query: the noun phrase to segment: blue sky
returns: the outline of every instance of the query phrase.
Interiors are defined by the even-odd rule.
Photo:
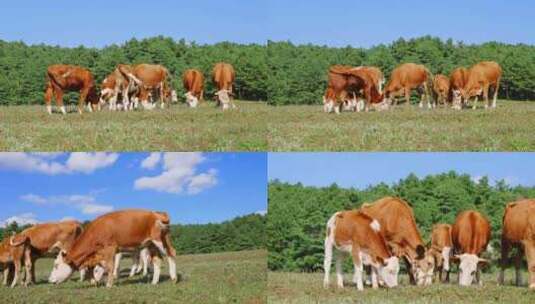
[[[84,1],[60,0],[53,1],[29,0],[3,2],[0,20],[0,40],[20,40],[30,43],[42,43],[75,46],[80,44],[99,47],[113,43],[121,43],[133,37],[140,38],[161,35],[207,43],[230,41],[242,43],[264,43],[268,40],[290,40],[296,43],[310,43],[337,46],[349,45],[367,47],[381,43],[388,43],[400,37],[409,38],[424,35],[430,35],[473,43],[478,43],[493,40],[511,43],[535,44],[535,12],[528,1],[514,0],[452,0],[448,1],[402,0],[387,1],[323,0],[229,0],[225,1],[207,0],[185,1],[164,0],[146,1],[137,0],[123,1],[106,1],[102,0]]]
[[[265,211],[267,202],[266,193],[266,153],[181,153],[177,154],[119,153],[30,154],[22,153],[0,153],[0,186],[2,213],[0,217],[0,224],[11,218],[42,222],[71,218],[87,220],[109,211],[127,208],[142,208],[169,212],[173,223],[195,223],[220,222],[241,215]]]
[[[483,176],[488,176],[491,182],[503,179],[512,186],[518,185],[535,186],[535,153],[331,153],[268,153],[268,172],[269,180],[278,179],[282,181],[293,183],[299,182],[308,186],[326,186],[336,183],[340,186],[347,188],[351,187],[362,188],[382,182],[389,184],[396,182],[413,172],[419,177],[446,172],[452,170],[462,173],[467,173],[475,180]]]

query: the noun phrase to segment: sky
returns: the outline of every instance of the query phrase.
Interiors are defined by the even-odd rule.
[[[428,35],[470,43],[479,43],[489,41],[535,44],[535,12],[529,1],[515,0],[461,0],[439,1],[417,0],[385,0],[371,1],[349,0],[237,0],[218,1],[214,0],[179,1],[169,0],[143,1],[139,0],[93,1],[56,0],[52,2],[39,0],[20,0],[3,2],[0,20],[0,39],[9,41],[20,40],[31,44],[42,43],[65,46],[77,46],[81,44],[94,47],[101,47],[114,43],[121,43],[133,37],[142,38],[161,35],[209,44],[224,41],[243,43],[264,43],[268,40],[278,41],[287,40],[300,44],[307,43],[334,46],[351,46],[368,47],[382,43],[388,43],[401,37],[406,38]]]
[[[492,183],[502,179],[512,186],[520,185],[529,186],[535,186],[535,153],[268,153],[268,172],[269,180],[279,179],[284,182],[295,183],[299,182],[307,186],[327,186],[335,183],[344,188],[354,187],[360,189],[383,182],[387,184],[395,183],[413,173],[420,177],[447,172],[453,170],[459,173],[467,173],[476,181],[486,175]]]
[[[256,213],[265,213],[267,202],[266,184],[267,180],[266,163],[268,154],[262,153],[102,153],[0,153],[0,204],[2,212],[0,216],[0,226],[15,219],[20,223],[30,223],[62,220],[71,218],[83,221],[93,219],[99,215],[115,210],[130,208],[141,208],[168,212],[173,223],[187,224],[194,223],[220,222],[241,215]]]

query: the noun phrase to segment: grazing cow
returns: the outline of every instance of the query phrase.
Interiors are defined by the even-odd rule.
[[[328,85],[327,92],[324,98],[324,110],[328,112],[334,109],[335,113],[340,114],[341,102],[345,100],[349,94],[353,96],[351,108],[361,111],[356,98],[361,90],[365,99],[365,110],[368,111],[370,106],[375,105],[379,111],[384,108],[381,103],[383,99],[379,91],[380,77],[377,73],[378,69],[374,67],[359,67],[355,68],[346,66],[336,65],[329,68]]]
[[[502,69],[498,63],[491,61],[485,61],[476,64],[468,70],[468,77],[465,85],[461,92],[463,98],[467,103],[470,98],[475,96],[473,107],[473,110],[477,108],[478,95],[482,95],[485,100],[485,110],[490,106],[495,109],[500,82],[502,74]],[[489,102],[488,95],[491,87],[494,89],[492,105]]]
[[[462,98],[461,91],[465,86],[467,82],[468,76],[468,70],[463,67],[458,67],[451,72],[450,79],[450,87],[449,98],[453,105],[453,109],[461,110],[463,102]]]
[[[151,110],[155,108],[155,104],[149,103],[149,100],[155,95],[159,97],[162,109],[165,108],[165,103],[170,101],[166,96],[171,94],[166,94],[166,89],[170,75],[167,69],[163,65],[140,64],[133,67],[131,72],[125,72],[131,81],[135,82],[139,87],[139,99],[144,109]]]
[[[436,104],[438,105],[442,104],[446,105],[449,100],[448,96],[449,94],[450,81],[448,77],[444,75],[440,74],[436,74],[433,80],[433,91],[435,92],[436,98]]]
[[[38,224],[28,228],[11,238],[10,243],[12,247],[26,246],[24,257],[24,262],[26,270],[26,278],[25,285],[35,282],[35,263],[36,259],[47,254],[57,250],[62,250],[70,247],[75,240],[82,232],[82,227],[80,223],[76,221],[61,221],[63,222]]]
[[[415,277],[422,277],[421,270],[417,262],[424,258],[426,254],[424,244],[417,227],[412,209],[407,202],[399,198],[390,197],[386,197],[369,204],[363,204],[360,210],[371,217],[378,220],[381,225],[383,233],[388,244],[393,250],[394,254],[399,257],[403,257],[408,264],[409,274],[411,283],[417,283]]]
[[[186,101],[189,106],[193,108],[197,107],[198,103],[203,100],[204,90],[204,77],[201,71],[194,69],[189,69],[184,72],[183,77],[183,85],[186,92],[184,95],[186,97]]]
[[[18,282],[18,276],[22,269],[22,264],[24,260],[24,256],[27,249],[27,245],[26,244],[19,246],[11,246],[10,243],[12,237],[6,237],[0,244],[0,264],[3,268],[3,285],[7,285],[10,274],[10,270],[13,270],[13,280],[10,287],[14,287]]]
[[[63,104],[63,95],[65,91],[79,91],[80,93],[78,105],[78,110],[81,115],[86,102],[90,106],[87,108],[91,111],[96,110],[98,106],[98,98],[92,73],[87,69],[79,66],[58,64],[56,65],[52,65],[47,68],[46,78],[47,78],[44,98],[48,113],[52,115],[52,109],[51,102],[53,95],[56,100],[57,107],[59,107],[62,113],[66,114],[65,106]]]
[[[452,247],[453,249],[451,234],[452,226],[448,224],[436,224],[432,227],[431,238],[431,246],[429,252],[434,258],[436,263],[436,267],[439,275],[439,280],[442,282],[449,282],[450,266],[450,258]]]
[[[49,282],[58,284],[64,282],[72,273],[76,269],[99,266],[103,268],[109,274],[113,274],[115,267],[115,255],[120,251],[147,247],[153,245],[157,248],[160,254],[168,260],[170,276],[173,281],[177,280],[175,259],[176,253],[170,241],[169,230],[170,219],[165,212],[156,212],[138,209],[129,209],[108,213],[97,218],[89,224],[80,236],[67,251],[63,251],[58,255],[54,265],[54,269],[50,277]],[[153,266],[154,270],[152,284],[158,284],[160,273],[160,259],[153,259]],[[114,275],[108,275],[106,287],[112,287]]]
[[[338,288],[343,288],[343,283],[342,264],[344,256],[348,253],[352,256],[354,268],[354,283],[356,283],[358,290],[363,290],[363,285],[362,274],[364,265],[372,265],[372,282],[373,288],[378,288],[378,282],[377,277],[385,282],[388,287],[393,287],[397,286],[397,277],[399,269],[399,259],[391,253],[381,232],[381,226],[378,221],[358,211],[354,210],[335,213],[327,223],[325,243],[324,270],[324,287],[329,287],[329,278],[333,252],[333,247],[337,248],[336,262],[337,282]]]
[[[470,286],[474,279],[479,285],[483,285],[480,276],[480,269],[482,265],[488,263],[487,260],[483,259],[479,256],[486,248],[490,240],[491,232],[489,221],[480,213],[476,211],[471,210],[462,212],[458,215],[452,228],[452,240],[454,247],[455,254],[455,259],[460,261],[459,270],[459,284],[462,286]]]
[[[230,107],[235,108],[235,106],[232,101],[233,91],[233,83],[235,80],[235,72],[233,66],[227,63],[221,63],[216,64],[213,69],[212,74],[212,79],[215,85],[217,90],[215,94],[216,101],[218,106],[222,105],[223,110],[229,109]]]
[[[151,259],[151,256],[158,255],[159,259],[162,256],[157,254],[157,249],[150,250],[147,246],[147,248],[137,249],[131,251],[127,250],[117,253],[114,258],[115,259],[114,263],[115,269],[114,267],[113,274],[114,278],[120,278],[119,266],[120,268],[120,261],[125,253],[129,254],[132,259],[132,265],[130,269],[129,277],[132,277],[137,274],[141,272],[144,278],[148,273],[148,265]],[[103,276],[105,273],[105,269],[99,266],[95,266],[93,273],[93,283],[97,284],[101,281]]]
[[[535,199],[525,199],[507,204],[504,212],[503,221],[502,241],[501,250],[501,269],[498,281],[502,285],[504,282],[504,273],[510,251],[512,247],[517,247],[517,254],[515,258],[515,279],[517,287],[522,284],[521,274],[522,256],[522,246],[527,261],[529,276],[529,288],[535,289]]]
[[[108,102],[110,110],[117,110],[117,102],[119,95],[122,97],[122,104],[124,110],[130,109],[130,101],[136,102],[139,91],[139,87],[137,86],[136,82],[132,81],[128,75],[132,73],[132,66],[123,64],[119,64],[114,71],[107,76],[103,81],[101,85],[101,91],[99,104],[102,105]]]
[[[410,104],[410,94],[412,89],[416,89],[420,91],[421,97],[419,108],[423,107],[424,96],[426,97],[428,108],[434,106],[430,98],[429,90],[431,89],[433,77],[427,68],[423,65],[411,63],[406,63],[400,65],[393,70],[389,81],[384,90],[384,95],[385,99],[389,104],[393,104],[396,96],[404,94],[407,106]],[[394,104],[398,104],[396,100]]]

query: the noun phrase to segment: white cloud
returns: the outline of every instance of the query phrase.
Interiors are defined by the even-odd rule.
[[[257,214],[263,216],[267,215],[267,210],[258,210],[260,211],[256,211],[255,214]]]
[[[148,189],[157,191],[177,194],[180,193],[197,194],[217,184],[217,171],[212,168],[205,172],[197,173],[199,165],[206,160],[201,153],[176,153],[165,153],[157,157],[161,158],[155,161],[156,156],[150,156],[144,160],[141,165],[142,168],[154,168],[158,162],[162,162],[163,171],[160,175],[154,176],[145,176],[137,179],[134,183],[134,189],[139,190],[144,190]],[[154,157],[150,161],[147,159]]]
[[[161,153],[157,152],[153,153],[151,153],[148,157],[143,160],[141,164],[141,167],[147,169],[154,169],[161,159]]]
[[[6,227],[13,222],[17,222],[18,225],[21,226],[29,224],[36,224],[40,222],[36,219],[36,215],[33,213],[23,213],[23,214],[12,216],[4,220],[0,225],[0,226],[5,227]]]
[[[95,197],[90,195],[67,195],[57,196],[43,197],[38,195],[32,194],[27,194],[20,197],[21,200],[42,205],[54,206],[61,205],[72,207],[79,210],[84,214],[101,214],[109,212],[113,210],[113,206],[104,204],[98,203]]]
[[[11,153],[0,153],[0,169],[5,169],[30,172],[37,172],[51,175],[77,173],[91,173],[98,169],[110,166],[115,163],[118,158],[118,153],[94,152],[75,152],[70,154],[66,161],[62,162],[59,158],[63,153],[24,153],[15,152]]]
[[[65,221],[73,221],[78,219],[75,218],[70,216],[66,216],[64,217],[59,220],[60,222]]]

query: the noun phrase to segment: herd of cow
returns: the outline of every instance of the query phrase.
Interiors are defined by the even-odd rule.
[[[459,262],[458,282],[462,286],[470,286],[474,281],[481,286],[480,269],[490,262],[480,256],[487,249],[491,236],[491,227],[487,218],[477,211],[470,210],[459,213],[453,225],[447,224],[437,224],[433,226],[430,244],[426,247],[417,228],[413,212],[408,203],[398,198],[386,197],[371,204],[365,204],[358,210],[336,212],[327,222],[324,252],[324,288],[329,286],[330,269],[334,250],[336,261],[337,287],[343,288],[342,261],[347,254],[351,255],[354,267],[353,281],[359,290],[363,290],[363,278],[364,266],[369,267],[371,272],[371,286],[376,289],[381,283],[387,287],[394,287],[398,285],[399,259],[405,260],[407,266],[410,282],[417,285],[431,285],[437,272],[441,282],[449,282],[450,262]],[[517,247],[518,253],[515,258],[516,286],[521,284],[522,251],[525,253],[530,277],[529,288],[535,288],[535,199],[526,199],[507,204],[503,218],[501,246],[501,269],[498,279],[499,284],[504,284],[504,272],[509,260],[509,253],[512,247]]]
[[[132,110],[139,107],[139,103],[145,110],[153,110],[156,106],[155,100],[159,100],[162,109],[172,101],[178,101],[176,91],[170,87],[171,73],[162,65],[145,64],[131,65],[120,64],[102,81],[100,94],[98,94],[93,74],[87,69],[79,66],[58,64],[47,67],[46,79],[45,100],[48,113],[52,113],[51,99],[55,98],[57,106],[63,114],[67,114],[63,102],[63,94],[67,91],[76,91],[80,93],[78,105],[78,110],[81,115],[86,104],[90,112],[99,110],[107,104],[112,111],[120,109],[127,110]],[[227,63],[219,62],[212,69],[212,80],[217,90],[214,95],[217,106],[221,106],[224,110],[235,107],[233,100],[233,85],[235,78],[235,72],[233,66]],[[188,69],[183,74],[183,84],[185,91],[186,103],[191,107],[197,107],[204,95],[204,78],[201,71],[194,69]]]
[[[35,262],[37,258],[57,253],[49,279],[50,283],[60,284],[69,278],[76,269],[80,272],[80,280],[83,281],[87,274],[92,275],[92,284],[98,284],[102,279],[104,274],[108,273],[106,286],[111,287],[115,278],[119,278],[119,263],[123,254],[128,253],[132,256],[133,264],[130,273],[131,277],[143,270],[143,276],[147,274],[149,262],[153,267],[152,284],[158,284],[160,275],[160,265],[163,258],[167,258],[171,280],[176,281],[177,277],[175,260],[176,252],[171,242],[169,227],[171,218],[164,212],[157,212],[138,209],[131,209],[108,213],[97,218],[88,224],[84,229],[78,221],[67,221],[52,223],[37,224],[17,234],[5,238],[0,245],[0,265],[4,270],[3,284],[8,285],[8,278],[13,277],[11,288],[17,284],[20,272],[25,268],[24,286],[35,282]]]
[[[451,104],[452,108],[460,110],[464,105],[468,105],[470,98],[474,97],[473,108],[477,107],[478,96],[482,95],[485,101],[485,108],[491,107],[495,108],[502,73],[502,69],[498,63],[490,61],[484,61],[474,65],[468,69],[460,67],[452,71],[450,77],[440,74],[433,76],[427,68],[423,65],[408,63],[401,64],[393,70],[389,81],[383,89],[383,85],[385,81],[383,74],[379,68],[367,66],[354,67],[341,65],[331,66],[328,72],[328,85],[323,98],[325,112],[334,112],[338,114],[343,110],[359,112],[363,110],[367,111],[372,108],[379,110],[386,110],[393,105],[397,105],[396,96],[404,96],[407,106],[410,102],[411,90],[417,89],[421,96],[419,106],[423,107],[426,100],[428,108],[433,108],[440,104],[446,105]],[[489,104],[489,90],[493,88],[493,97],[492,104]],[[430,91],[432,89],[434,93],[432,98]]]

